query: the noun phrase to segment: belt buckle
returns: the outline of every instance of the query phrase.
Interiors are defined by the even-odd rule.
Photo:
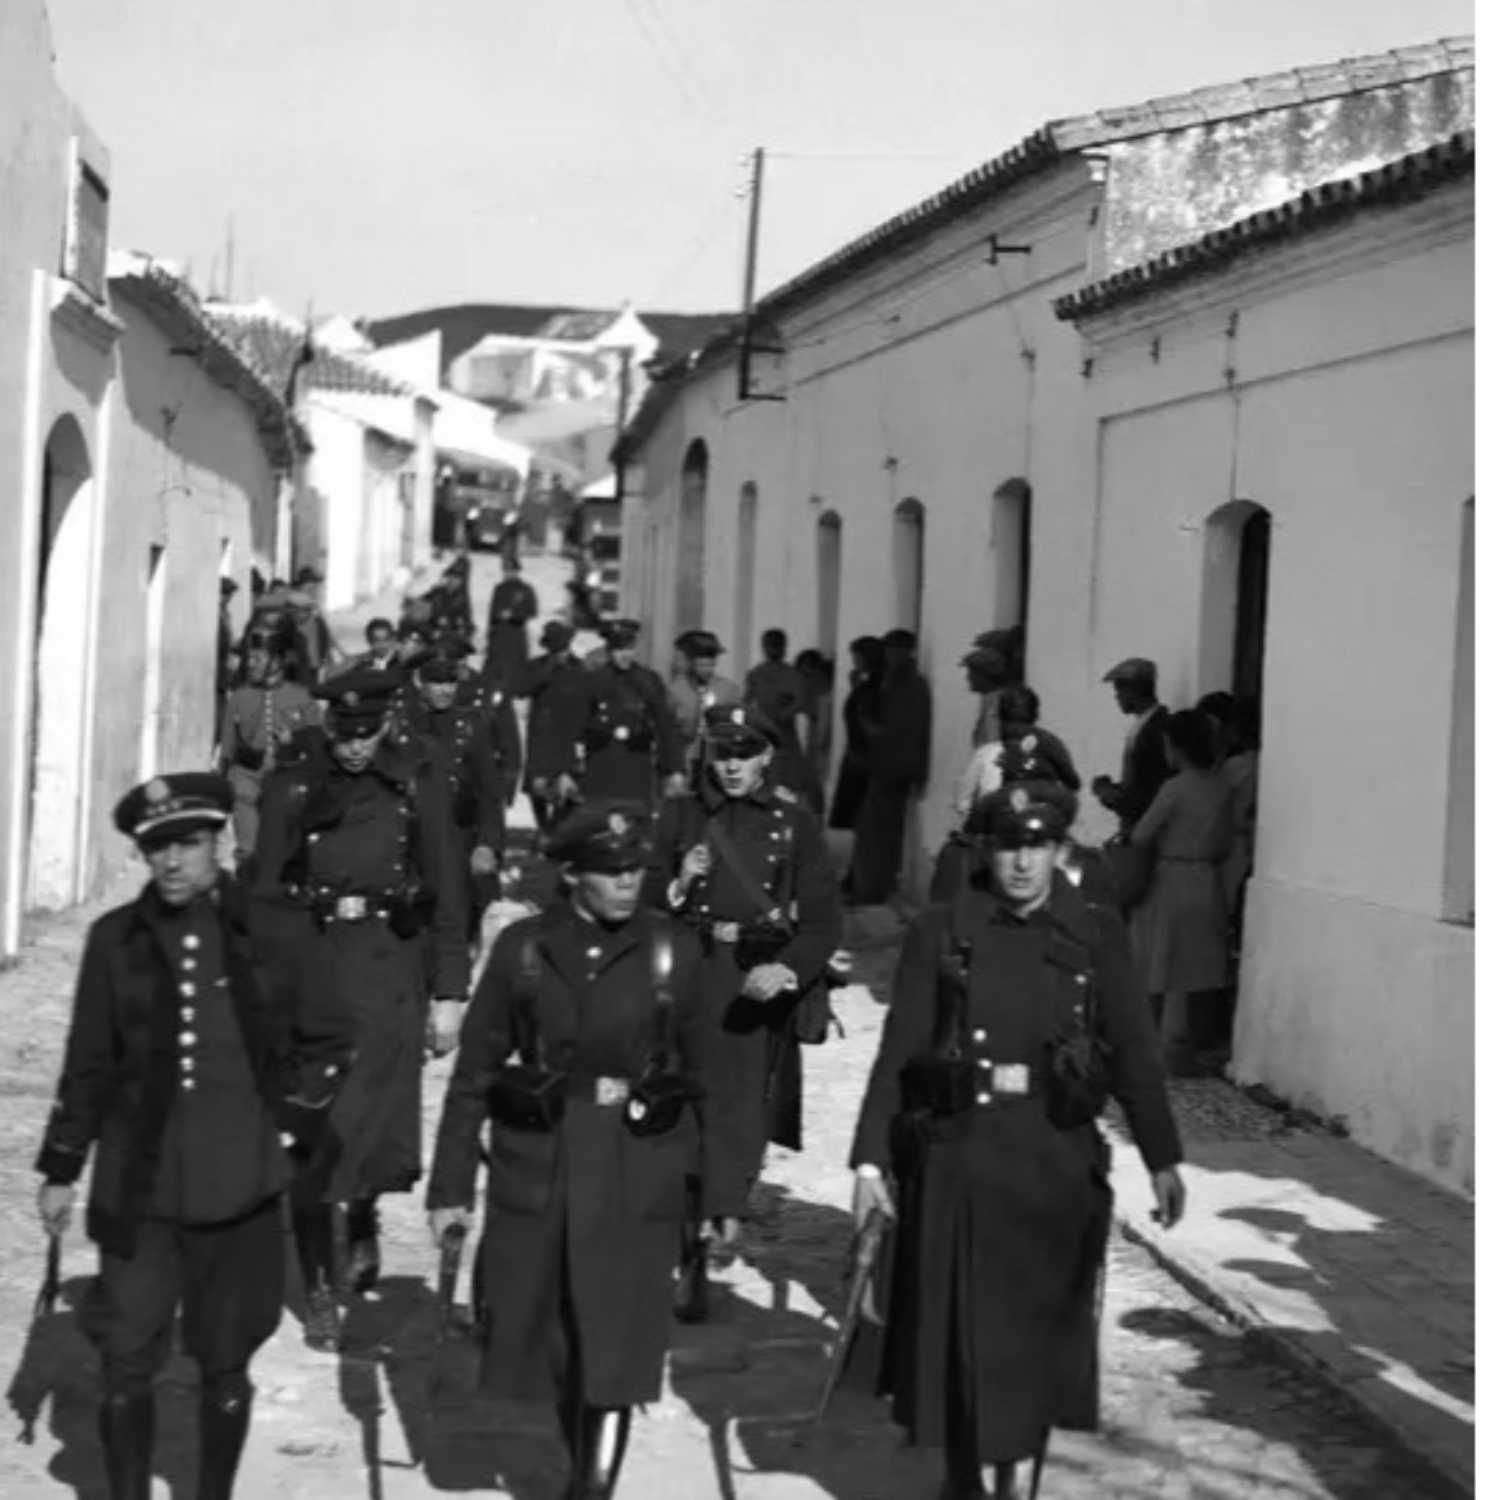
[[[337,898],[335,905],[335,916],[342,921],[360,921],[367,915],[368,907],[367,899],[361,895],[342,895]]]
[[[733,922],[715,921],[712,927],[712,934],[716,942],[727,944],[733,944],[739,941],[741,929],[739,924]]]
[[[602,1106],[612,1106],[624,1104],[631,1093],[631,1084],[629,1080],[612,1077],[599,1077],[594,1080],[594,1104]]]
[[[1030,1093],[1030,1066],[1023,1063],[995,1064],[991,1066],[991,1091],[996,1094],[1010,1096],[1023,1096]]]

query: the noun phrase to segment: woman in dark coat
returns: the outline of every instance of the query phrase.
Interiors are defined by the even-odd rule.
[[[644,811],[590,803],[559,825],[550,850],[562,863],[570,894],[543,914],[508,927],[494,948],[469,1009],[438,1132],[428,1196],[434,1236],[469,1222],[482,1127],[489,1118],[489,1178],[480,1265],[485,1295],[483,1385],[497,1396],[526,1400],[555,1398],[575,1469],[570,1498],[609,1500],[623,1462],[631,1407],[658,1399],[672,1318],[673,1281],[691,1174],[702,1180],[702,1214],[728,1239],[737,1185],[726,1191],[712,1094],[659,1135],[639,1136],[626,1126],[636,1108],[630,1089],[666,1040],[683,1074],[701,1076],[703,1010],[697,1003],[699,944],[639,904],[649,846]],[[517,1129],[503,1105],[492,1108],[494,1081],[516,1048],[565,1076],[566,1102],[551,1129]]]
[[[1165,1224],[1181,1215],[1180,1148],[1148,1014],[1120,918],[1086,902],[1054,872],[1066,814],[1023,784],[991,794],[981,807],[977,833],[990,846],[990,883],[930,909],[908,933],[895,976],[889,1012],[850,1154],[856,1176],[855,1215],[860,1224],[876,1208],[896,1214],[896,1245],[881,1377],[896,1419],[918,1445],[943,1448],[947,1462],[946,1500],[983,1496],[981,1465],[999,1466],[998,1496],[1014,1494],[1016,1464],[1043,1454],[1051,1428],[1093,1428],[1098,1404],[1096,1300],[1111,1211],[1108,1147],[1094,1122],[1102,1097],[1079,1116],[1062,1121],[1043,1088],[1053,1042],[1095,1035],[1103,1042],[1108,1091],[1119,1100],[1152,1178]],[[906,1066],[938,1045],[941,965],[963,962],[968,945],[966,1003],[954,1018],[956,1047],[951,1077],[970,1090],[971,1104],[954,1115],[921,1114]]]
[[[878,638],[864,635],[851,643],[850,689],[842,709],[845,731],[845,744],[829,814],[829,828],[849,831],[853,828],[868,787],[870,726],[877,722],[883,661],[883,648]]]

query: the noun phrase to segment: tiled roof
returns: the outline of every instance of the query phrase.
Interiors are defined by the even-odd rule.
[[[1317,187],[1285,203],[1250,216],[1143,263],[1071,292],[1053,302],[1056,315],[1064,321],[1078,320],[1145,297],[1184,280],[1212,273],[1231,260],[1338,221],[1368,208],[1415,200],[1454,180],[1475,173],[1475,133],[1471,130],[1454,135],[1450,140],[1366,172]]]
[[[577,332],[597,321],[600,331],[618,316],[618,311],[561,306],[529,306],[505,304],[465,304],[421,310],[388,318],[363,320],[362,326],[368,337],[379,347],[407,341],[437,329],[441,335],[443,368],[491,334],[530,338],[580,338],[596,336]],[[672,359],[698,348],[731,320],[732,314],[692,314],[641,312],[636,316],[661,341],[658,358]],[[547,331],[558,327],[571,331],[560,333]]]
[[[782,285],[757,302],[757,316],[776,317],[907,244],[1075,152],[1123,140],[1336,97],[1475,66],[1473,37],[1463,37],[1272,74],[1050,122],[1015,146],[925,200],[867,232]]]
[[[290,470],[297,454],[312,451],[306,431],[282,401],[283,386],[277,386],[242,352],[236,340],[229,338],[186,280],[167,267],[142,254],[116,252],[110,255],[108,283],[111,295],[136,303],[174,342],[174,354],[191,352],[208,375],[238,395],[254,413],[257,427],[273,467]]]
[[[206,310],[226,339],[279,392],[286,391],[307,335],[305,329],[294,321],[271,312],[209,303]],[[301,368],[299,378],[312,388],[375,395],[410,396],[414,388],[355,358],[315,344],[313,361]]]

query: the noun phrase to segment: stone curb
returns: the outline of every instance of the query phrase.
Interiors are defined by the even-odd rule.
[[[1171,1276],[1199,1300],[1229,1321],[1272,1357],[1312,1377],[1335,1392],[1429,1474],[1433,1487],[1428,1493],[1436,1500],[1474,1500],[1474,1475],[1456,1465],[1449,1454],[1390,1407],[1368,1377],[1354,1378],[1351,1372],[1307,1346],[1296,1330],[1276,1326],[1264,1318],[1254,1303],[1224,1286],[1215,1262],[1194,1254],[1186,1244],[1163,1233],[1142,1213],[1116,1201],[1115,1221],[1123,1237],[1144,1250]]]

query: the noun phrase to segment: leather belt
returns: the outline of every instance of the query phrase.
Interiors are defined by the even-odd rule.
[[[633,1079],[607,1076],[570,1076],[568,1090],[570,1097],[599,1106],[619,1106],[626,1103],[633,1087]]]
[[[977,1065],[979,1072],[975,1097],[976,1104],[982,1106],[992,1103],[996,1098],[1009,1099],[1029,1097],[1035,1092],[1031,1067],[1025,1063],[1013,1063],[999,1064],[982,1061]]]

